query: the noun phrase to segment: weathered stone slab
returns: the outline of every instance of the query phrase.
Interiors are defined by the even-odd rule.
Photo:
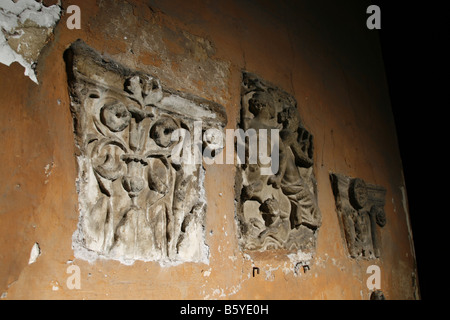
[[[77,188],[79,203],[80,218],[78,228],[73,238],[73,246],[77,256],[90,260],[100,257],[119,260],[125,263],[131,263],[136,260],[157,261],[164,263],[176,263],[189,261],[204,262],[208,260],[208,249],[204,240],[204,224],[206,209],[205,191],[203,186],[204,172],[201,163],[175,161],[173,155],[181,152],[180,144],[188,142],[195,148],[202,148],[193,143],[194,138],[209,128],[223,129],[227,121],[224,108],[219,104],[185,93],[165,88],[155,76],[125,68],[97,53],[79,39],[65,53],[73,119],[78,166]],[[186,132],[188,135],[172,135],[176,130]]]
[[[247,134],[253,131],[257,136],[252,143],[250,136],[246,144],[247,156],[238,167],[236,181],[236,216],[238,221],[240,234],[239,236],[242,249],[263,251],[270,250],[287,250],[287,252],[302,252],[302,256],[311,257],[315,251],[318,230],[321,224],[321,213],[318,206],[316,182],[313,170],[313,136],[302,124],[294,97],[255,75],[244,71],[241,89],[241,111],[239,127]],[[251,147],[258,145],[258,154],[257,161],[251,162]],[[267,150],[266,156],[271,158],[270,164],[261,155],[260,150]],[[267,146],[263,145],[266,140]]]

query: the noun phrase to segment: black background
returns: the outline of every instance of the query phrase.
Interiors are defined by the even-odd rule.
[[[446,299],[445,288],[450,280],[450,265],[446,260],[449,241],[447,241],[449,214],[447,198],[449,199],[447,174],[448,170],[447,159],[449,117],[445,110],[450,106],[445,96],[448,84],[448,49],[444,47],[445,42],[449,43],[448,24],[442,3],[423,2],[392,1],[373,1],[381,8],[381,23],[380,38],[394,117],[396,125],[398,142],[402,160],[408,197],[410,216],[415,248],[421,299]]]

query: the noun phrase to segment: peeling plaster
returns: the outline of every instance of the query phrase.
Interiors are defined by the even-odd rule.
[[[32,264],[32,263],[36,262],[37,258],[40,256],[41,252],[40,248],[38,243],[36,242],[33,246],[31,251],[29,260],[28,264]]]
[[[1,0],[0,5],[0,63],[10,66],[14,62],[19,62],[25,69],[24,74],[37,84],[38,82],[34,70],[34,66],[41,50],[46,43],[56,24],[60,20],[61,10],[60,5],[54,5],[47,7],[40,3],[33,0],[21,0],[14,2],[11,0]]]
[[[50,283],[52,290],[53,291],[58,291],[60,289],[60,285],[58,281],[54,280],[53,279]]]
[[[241,258],[242,268],[240,276],[236,283],[231,285],[220,286],[209,288],[211,292],[207,293],[205,290],[205,283],[202,287],[203,300],[211,300],[223,298],[228,298],[238,293],[243,287],[244,283],[255,278],[252,274],[254,267],[259,267],[260,273],[255,277],[262,276],[265,282],[274,282],[276,277],[276,273],[279,269],[285,276],[291,274],[295,277],[300,277],[303,273],[298,270],[300,267],[313,265],[312,264],[313,257],[311,253],[305,253],[300,250],[295,253],[288,255],[290,261],[284,261],[284,263],[277,263],[274,265],[270,263],[266,263],[263,265],[255,261],[249,254],[244,252],[239,256],[227,256],[236,265],[235,261]],[[326,259],[321,259],[320,257],[314,258],[315,262],[314,265],[324,268],[329,257],[326,253]],[[214,270],[210,268],[202,272],[204,277],[209,277]],[[334,265],[343,269],[333,258],[333,265]],[[316,272],[315,274],[316,278],[318,276]]]
[[[44,184],[46,184],[50,181],[48,179],[52,173],[52,170],[54,166],[54,162],[52,161],[51,163],[47,164],[44,168],[44,172],[47,179],[44,182]]]
[[[297,265],[299,262],[302,266],[306,265],[309,265],[311,260],[313,258],[311,253],[305,253],[300,250],[298,250],[297,253],[289,254],[288,257],[293,265]]]

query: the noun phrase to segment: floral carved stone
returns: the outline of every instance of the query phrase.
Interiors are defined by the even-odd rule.
[[[347,177],[345,175],[332,173],[330,177],[335,198],[337,211],[349,254],[352,258],[359,259],[374,259],[380,257],[380,248],[379,231],[377,227],[384,227],[386,223],[386,217],[384,209],[385,201],[386,189],[377,185],[366,183],[363,179]]]
[[[181,142],[185,143],[209,128],[223,129],[226,124],[226,113],[221,105],[192,95],[165,88],[156,77],[140,72],[130,70],[100,55],[79,39],[65,53],[71,102],[78,167],[77,187],[80,216],[78,228],[73,237],[75,254],[88,260],[100,257],[130,263],[136,260],[157,261],[162,263],[203,262],[208,260],[208,248],[204,241],[204,222],[206,211],[206,201],[203,181],[205,172],[201,164],[175,161],[174,155]],[[201,123],[200,132],[194,132],[195,121]],[[188,135],[173,135],[179,129]]]
[[[239,226],[241,248],[245,250],[285,250],[289,252],[301,252],[311,258],[315,251],[318,230],[321,224],[321,213],[318,206],[316,182],[313,170],[313,136],[302,124],[295,99],[287,93],[253,74],[244,72],[241,88],[241,111],[239,128],[245,132],[256,131],[259,150],[264,146],[260,136],[269,131],[276,134],[267,134],[267,149],[272,161],[270,174],[262,174],[263,170],[268,168],[259,160],[252,164],[249,160],[238,166],[235,188],[237,204],[236,215]],[[278,166],[272,166],[275,160]],[[250,147],[255,143],[249,142]]]

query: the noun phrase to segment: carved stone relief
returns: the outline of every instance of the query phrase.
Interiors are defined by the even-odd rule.
[[[384,209],[385,201],[386,189],[380,186],[366,183],[364,180],[357,178],[351,178],[341,174],[332,173],[330,177],[336,202],[336,206],[342,230],[346,241],[349,254],[352,258],[361,259],[374,259],[380,257],[380,248],[379,231],[377,225],[382,228],[386,223],[386,217]]]
[[[370,296],[370,300],[386,300],[384,293],[380,290],[376,290],[372,292]]]
[[[297,107],[297,102],[292,96],[253,74],[244,72],[241,90],[241,103],[240,128],[245,132],[254,129],[259,139],[258,149],[264,146],[261,140],[262,128],[277,134],[267,134],[267,151],[272,159],[272,169],[273,162],[278,160],[279,165],[268,174],[262,174],[262,170],[268,168],[259,160],[252,164],[247,157],[245,162],[238,166],[236,183],[237,217],[240,235],[240,245],[245,250],[256,250],[261,251],[275,249],[283,249],[291,252],[300,251],[313,254],[315,250],[318,230],[321,224],[321,214],[317,202],[316,182],[313,170],[313,136],[302,124]]]
[[[80,215],[78,229],[73,236],[73,245],[76,254],[87,259],[99,257],[130,263],[137,260],[167,262],[206,261],[208,257],[208,249],[204,241],[204,221],[206,210],[205,192],[203,188],[204,169],[201,164],[182,162],[174,159],[175,150],[183,140],[193,140],[194,121],[201,121],[201,131],[211,128],[223,129],[227,122],[224,108],[220,105],[195,96],[163,87],[158,79],[150,75],[127,69],[100,55],[79,39],[65,53],[77,152],[78,171],[77,186]],[[173,133],[182,128],[188,135],[174,137]]]

